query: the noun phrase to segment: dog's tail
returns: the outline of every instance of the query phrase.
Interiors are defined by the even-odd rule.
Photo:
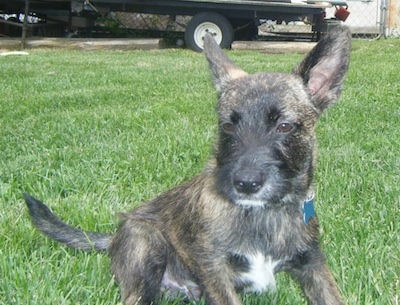
[[[86,232],[70,226],[63,222],[56,216],[51,211],[46,205],[28,194],[24,194],[24,198],[29,210],[30,215],[33,223],[43,234],[53,239],[70,247],[86,251],[106,251],[108,250],[112,235],[94,232]]]

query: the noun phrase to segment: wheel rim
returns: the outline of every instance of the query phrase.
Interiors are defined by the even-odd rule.
[[[203,49],[204,41],[204,37],[207,33],[211,33],[218,44],[220,44],[222,40],[222,32],[220,28],[215,24],[210,22],[204,22],[197,27],[194,32],[194,40],[196,44],[199,48]]]

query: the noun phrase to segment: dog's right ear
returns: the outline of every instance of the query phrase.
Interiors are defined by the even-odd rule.
[[[344,79],[348,69],[351,44],[351,32],[347,27],[339,26],[333,29],[326,34],[306,57],[293,71],[301,77],[312,101],[319,110],[321,112],[337,101],[341,93]]]
[[[231,81],[235,79],[240,78],[247,75],[247,73],[233,64],[232,62],[226,55],[219,46],[211,34],[208,33],[204,38],[204,51],[213,75],[213,83],[217,91],[221,92],[224,86]]]

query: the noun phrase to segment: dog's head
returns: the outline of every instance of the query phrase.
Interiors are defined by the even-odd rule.
[[[343,81],[348,68],[351,38],[349,30],[344,27],[337,27],[325,36],[305,58],[290,74],[280,73],[259,73],[250,75],[234,65],[215,42],[211,35],[206,35],[204,49],[213,75],[214,85],[218,93],[219,138],[216,149],[218,191],[230,201],[236,204],[250,207],[255,206],[274,206],[304,200],[311,185],[315,163],[315,139],[314,130],[316,122],[323,111],[338,100],[341,93]]]

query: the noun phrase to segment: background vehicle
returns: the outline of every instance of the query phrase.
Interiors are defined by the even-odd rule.
[[[99,17],[107,16],[111,12],[128,12],[167,16],[171,20],[175,20],[180,16],[186,16],[188,21],[182,24],[186,46],[196,51],[202,51],[202,38],[206,32],[211,32],[222,47],[228,48],[234,39],[245,40],[252,40],[257,38],[258,32],[258,27],[263,20],[272,20],[278,23],[303,22],[312,26],[312,30],[316,35],[312,38],[317,40],[325,27],[324,19],[326,6],[309,2],[298,0],[294,3],[289,0],[152,0],[58,0],[54,1],[42,0],[0,0],[0,13],[3,17],[0,21],[4,28],[4,35],[20,33],[14,28],[22,28],[21,14],[27,13],[31,18],[36,18],[34,22],[30,22],[29,26],[44,36],[62,35],[92,28]],[[169,32],[178,31],[168,26],[158,28],[159,31]]]

